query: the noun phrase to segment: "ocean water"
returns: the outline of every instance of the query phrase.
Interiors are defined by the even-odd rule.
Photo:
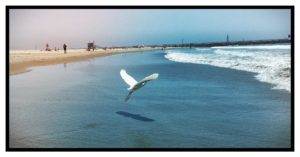
[[[271,48],[267,45],[268,49],[238,48],[202,48],[162,50],[123,54],[92,59],[87,61],[46,66],[33,68],[32,72],[10,76],[10,101],[9,105],[10,147],[17,148],[135,148],[289,148],[291,139],[291,94],[285,82],[283,78],[273,79],[278,81],[273,83],[260,79],[260,75],[268,75],[258,70],[254,71],[245,64],[247,56],[249,61],[261,64],[255,57],[260,52],[270,60],[268,65],[279,63],[285,65],[288,48]],[[158,79],[150,82],[144,87],[134,93],[127,103],[123,102],[128,92],[127,85],[121,78],[119,72],[123,68],[138,81],[155,72],[160,74]],[[230,67],[227,63],[230,59],[235,60],[240,65]],[[270,69],[276,70],[276,68],[267,66],[270,76],[275,77]],[[281,60],[273,60],[270,56],[276,57]],[[285,45],[275,45],[282,47],[288,47]]]

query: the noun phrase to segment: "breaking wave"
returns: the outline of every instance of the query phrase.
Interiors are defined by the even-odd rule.
[[[274,85],[272,89],[282,89],[286,90],[290,92],[291,70],[291,53],[289,49],[290,45],[273,45],[269,46],[241,46],[213,47],[210,49],[210,53],[204,53],[198,48],[193,50],[193,52],[186,52],[182,50],[178,49],[174,50],[168,50],[165,56],[169,60],[178,62],[200,64],[205,64],[214,66],[234,69],[257,73],[254,77],[260,81],[270,83]]]

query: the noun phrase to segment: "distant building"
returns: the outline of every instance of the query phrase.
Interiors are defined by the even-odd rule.
[[[229,35],[227,33],[226,42],[229,42]]]

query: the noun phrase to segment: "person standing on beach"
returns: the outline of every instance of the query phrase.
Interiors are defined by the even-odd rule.
[[[46,43],[46,47],[45,51],[49,51],[49,45],[50,44]]]
[[[66,44],[63,45],[64,52],[66,55],[67,45]]]

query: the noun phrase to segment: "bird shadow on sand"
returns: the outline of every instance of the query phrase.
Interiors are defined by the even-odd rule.
[[[141,121],[146,122],[152,122],[156,120],[152,119],[142,116],[138,114],[134,114],[127,112],[123,111],[119,111],[117,112],[116,113],[116,114],[126,117]]]

